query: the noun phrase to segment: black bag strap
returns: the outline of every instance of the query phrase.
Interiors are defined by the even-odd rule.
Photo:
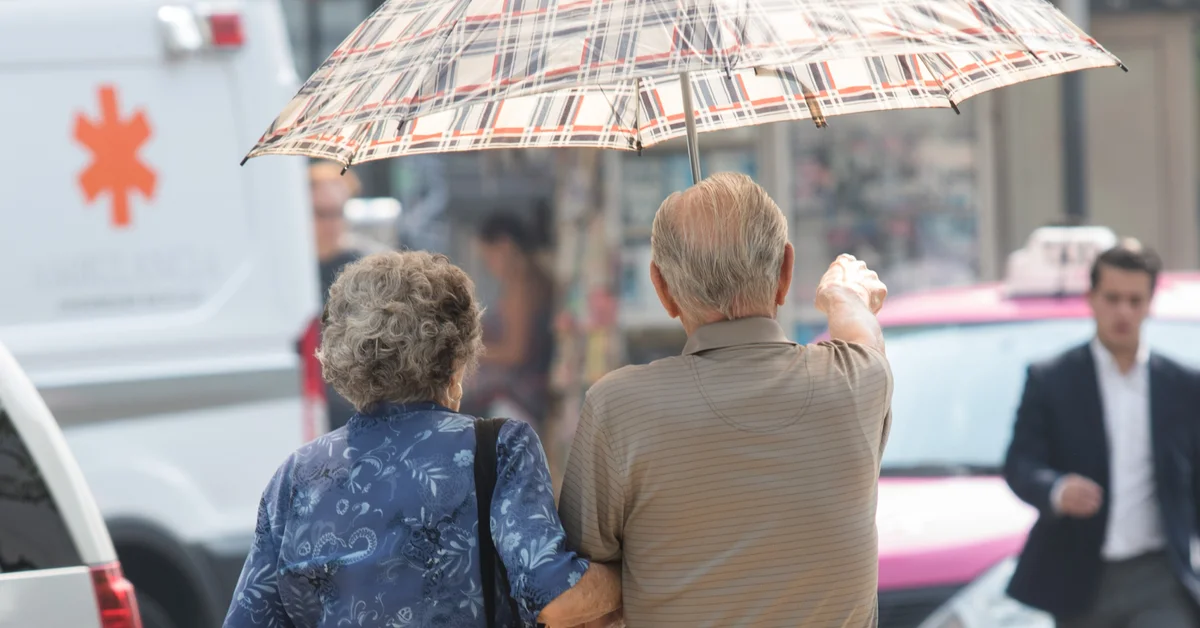
[[[478,537],[484,608],[488,628],[496,628],[496,574],[499,572],[506,600],[514,618],[519,617],[515,601],[511,595],[506,570],[497,553],[491,532],[491,506],[497,478],[497,447],[499,431],[507,420],[502,418],[494,419],[475,419],[476,451],[474,461],[474,471],[477,500],[479,528]]]

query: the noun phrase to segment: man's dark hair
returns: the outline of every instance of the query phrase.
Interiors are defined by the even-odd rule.
[[[1156,289],[1158,277],[1162,269],[1162,261],[1156,252],[1149,248],[1142,245],[1135,240],[1126,240],[1101,253],[1093,262],[1090,273],[1091,288],[1094,290],[1098,287],[1102,266],[1128,271],[1143,272],[1150,276],[1152,293]]]

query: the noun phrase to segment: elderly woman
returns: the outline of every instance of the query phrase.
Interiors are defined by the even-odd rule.
[[[577,625],[594,619],[620,606],[619,577],[609,566],[591,564],[566,548],[542,445],[529,425],[511,420],[499,430],[491,523],[478,521],[474,476],[475,438],[473,417],[457,413],[464,380],[481,351],[481,314],[470,278],[445,257],[420,251],[371,255],[347,266],[329,292],[320,358],[326,380],[359,410],[348,424],[304,446],[283,463],[266,488],[259,510],[256,537],[235,592],[224,628],[371,626],[385,628]],[[479,533],[490,534],[510,585],[518,616],[513,618],[500,603],[494,624],[484,618]]]

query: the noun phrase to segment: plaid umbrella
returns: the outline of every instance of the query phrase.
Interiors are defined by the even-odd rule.
[[[313,74],[248,155],[301,154],[349,164],[402,155],[498,148],[593,147],[637,150],[686,133],[697,178],[696,132],[787,120],[810,119],[824,127],[828,116],[889,109],[956,106],[966,98],[1001,86],[1081,69],[1123,65],[1046,0],[390,0],[365,20]]]

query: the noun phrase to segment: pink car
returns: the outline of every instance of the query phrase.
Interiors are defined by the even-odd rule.
[[[1066,296],[1015,296],[1012,284],[999,283],[892,298],[880,313],[894,378],[893,423],[882,464],[878,503],[880,628],[1053,628],[1051,617],[1018,604],[1004,594],[1013,565],[1037,512],[1014,496],[1000,475],[1028,365],[1090,340],[1094,330],[1086,300],[1075,283],[1074,293]],[[1151,320],[1145,325],[1144,338],[1153,349],[1187,363],[1200,364],[1200,273],[1161,275]]]

